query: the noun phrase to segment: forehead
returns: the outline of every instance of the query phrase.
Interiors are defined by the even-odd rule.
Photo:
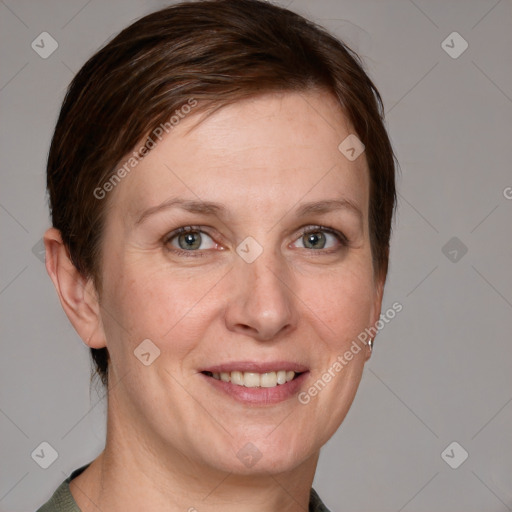
[[[326,92],[315,91],[306,93],[291,93],[269,94],[234,103],[224,107],[204,119],[193,113],[185,117],[143,158],[115,192],[124,213],[130,218],[136,217],[141,210],[178,195],[193,200],[207,200],[242,205],[269,214],[280,204],[287,207],[303,198],[308,200],[335,199],[340,196],[349,197],[365,211],[368,198],[368,171],[364,153],[351,162],[338,147],[348,136],[354,136],[353,129],[335,99]]]

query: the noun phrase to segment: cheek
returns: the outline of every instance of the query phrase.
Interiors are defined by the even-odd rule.
[[[354,271],[341,270],[330,274],[324,278],[316,280],[316,284],[309,280],[305,280],[300,296],[304,298],[304,302],[312,313],[313,320],[326,334],[329,344],[341,347],[355,339],[359,333],[369,326],[374,294],[373,282],[371,274],[365,266],[361,266],[358,270]]]
[[[149,339],[157,345],[163,355],[172,348],[173,361],[179,363],[181,356],[188,352],[208,324],[210,302],[204,293],[216,282],[206,277],[202,280],[185,278],[178,275],[171,275],[161,269],[155,270],[150,266],[131,265],[126,267],[120,272],[111,275],[110,283],[104,288],[110,291],[105,297],[104,306],[105,331],[112,358],[121,361],[122,353],[128,356],[132,355],[135,348],[145,339]]]

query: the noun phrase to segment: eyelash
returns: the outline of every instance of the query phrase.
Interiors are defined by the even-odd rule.
[[[190,250],[190,251],[174,248],[169,248],[168,245],[172,240],[181,234],[185,233],[194,232],[203,233],[213,238],[199,226],[189,225],[191,226],[181,227],[173,231],[164,237],[163,241],[169,252],[172,252],[180,256],[191,257],[204,257],[204,250]],[[317,255],[326,254],[330,254],[348,246],[350,242],[344,234],[332,228],[318,225],[313,225],[302,228],[299,235],[296,239],[300,238],[311,233],[326,232],[336,237],[342,247],[324,250],[318,250],[310,249],[311,252],[317,253]]]
[[[341,232],[332,228],[327,227],[318,225],[313,225],[302,228],[298,238],[301,238],[310,233],[324,232],[328,233],[332,235],[337,239],[340,244],[340,247],[333,248],[327,249],[321,249],[317,250],[311,249],[310,252],[316,256],[335,253],[342,249],[347,247],[349,244],[347,237]]]
[[[176,254],[180,256],[191,257],[203,257],[205,253],[198,251],[188,251],[171,247],[173,248],[169,248],[168,245],[174,238],[183,233],[194,232],[198,232],[207,234],[209,236],[200,226],[192,226],[181,227],[173,231],[164,237],[164,244],[167,248],[168,251]]]

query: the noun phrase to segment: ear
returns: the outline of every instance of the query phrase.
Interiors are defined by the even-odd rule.
[[[106,346],[106,340],[101,321],[99,300],[92,279],[85,279],[72,263],[67,247],[63,243],[60,231],[54,228],[49,228],[43,237],[46,251],[46,269],[55,287],[62,306],[67,316],[84,343],[90,347],[98,349]]]
[[[375,277],[375,283],[373,299],[371,310],[370,319],[371,323],[369,327],[371,328],[376,326],[376,324],[380,318],[384,290],[384,286],[386,278],[386,275]],[[365,362],[371,357],[371,351],[368,345],[366,349]]]

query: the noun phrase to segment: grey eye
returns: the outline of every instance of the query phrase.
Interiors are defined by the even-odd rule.
[[[303,243],[306,248],[314,248],[312,249],[324,248],[326,241],[326,236],[320,231],[315,232],[311,232],[306,234],[302,236]]]
[[[215,248],[216,245],[209,235],[197,229],[180,228],[178,232],[168,238],[167,243],[176,248],[181,250],[192,251],[200,249],[208,249]]]
[[[327,249],[334,248],[338,245],[345,245],[344,239],[339,235],[326,229],[315,228],[304,232],[302,234],[297,240],[302,241],[302,248],[311,249]]]

